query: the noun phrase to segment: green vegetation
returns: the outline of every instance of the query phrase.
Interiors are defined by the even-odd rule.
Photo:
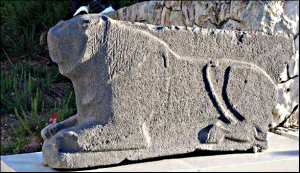
[[[40,130],[48,124],[49,117],[56,111],[59,116],[59,121],[75,113],[76,110],[74,93],[70,81],[59,74],[57,66],[51,62],[48,54],[46,40],[46,34],[49,28],[67,16],[68,12],[68,0],[62,1],[0,1],[1,19],[1,51],[0,60],[1,64],[0,101],[1,131],[1,154],[11,154],[25,152],[40,151],[42,141],[40,135]]]
[[[68,13],[68,0],[60,1],[40,1],[29,0],[25,1],[1,1],[0,10],[1,8],[1,43],[2,51],[5,51],[5,53],[0,55],[2,60],[9,57],[2,57],[4,56],[8,56],[16,58],[18,62],[22,59],[29,60],[36,60],[40,59],[41,54],[45,54],[45,44],[39,44],[44,40],[39,40],[44,36],[48,29],[60,20],[66,17]]]
[[[39,65],[31,66],[27,64],[21,64],[10,65],[10,69],[1,73],[1,109],[0,107],[1,116],[7,116],[4,114],[14,114],[17,121],[9,126],[13,131],[6,131],[14,136],[13,148],[4,146],[1,147],[3,153],[10,152],[21,152],[25,149],[21,147],[34,142],[29,139],[34,139],[41,142],[40,134],[40,130],[48,124],[48,120],[52,113],[57,112],[59,116],[58,122],[75,113],[75,97],[70,83],[66,82],[62,76],[58,72],[56,66]]]

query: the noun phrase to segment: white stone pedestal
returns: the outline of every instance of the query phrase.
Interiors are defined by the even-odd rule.
[[[136,172],[149,171],[192,171],[196,172],[209,171],[209,172],[216,171],[230,172],[235,171],[278,171],[282,172],[293,171],[299,172],[299,137],[295,136],[291,137],[283,136],[272,133],[268,133],[269,149],[261,153],[244,153],[230,154],[206,156],[200,156],[183,158],[156,160],[158,161],[150,161],[124,165],[110,167],[84,170],[86,172],[105,172],[116,171],[121,172],[132,171]],[[44,166],[42,163],[42,155],[41,151],[36,153],[22,154],[15,155],[1,156],[1,172],[15,171],[18,172],[54,172],[59,171]]]

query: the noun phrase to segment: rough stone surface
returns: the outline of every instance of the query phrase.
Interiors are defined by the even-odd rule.
[[[45,142],[43,146],[43,156],[45,164],[55,168],[79,168],[115,164],[127,159],[134,160],[191,152],[197,149],[226,151],[237,150],[248,150],[259,151],[267,147],[266,134],[268,127],[272,121],[272,116],[271,112],[277,101],[277,87],[276,83],[280,81],[280,75],[285,67],[284,63],[292,61],[293,47],[293,39],[285,34],[270,35],[260,32],[250,32],[230,31],[214,29],[202,29],[198,27],[164,27],[113,20],[107,17],[98,15],[83,15],[59,23],[48,32],[48,43],[51,59],[58,64],[60,72],[72,80],[76,96],[77,114],[62,122],[47,127],[41,132]]]
[[[107,15],[115,19],[136,22],[141,22],[151,24],[168,26],[172,25],[193,26],[197,26],[207,28],[214,28],[231,30],[252,31],[260,31],[272,34],[275,32],[283,32],[294,36],[295,49],[292,61],[287,65],[286,69],[281,76],[281,82],[277,82],[280,92],[276,107],[272,112],[274,117],[272,127],[276,127],[289,117],[291,117],[284,126],[299,126],[299,114],[295,114],[295,109],[298,110],[299,100],[299,1],[149,1],[136,4],[132,6],[123,8]]]

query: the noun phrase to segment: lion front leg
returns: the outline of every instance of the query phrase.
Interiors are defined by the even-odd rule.
[[[42,129],[41,134],[42,138],[45,140],[49,139],[50,138],[56,134],[60,131],[64,129],[69,128],[76,125],[78,121],[78,115],[76,114],[65,120],[61,122],[59,122],[55,124],[51,124],[46,127]]]

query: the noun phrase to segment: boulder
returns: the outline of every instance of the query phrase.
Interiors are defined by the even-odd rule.
[[[54,168],[81,168],[117,164],[126,159],[135,160],[193,152],[197,150],[228,151],[238,150],[243,151],[249,150],[260,151],[267,148],[267,142],[266,133],[272,122],[272,111],[276,104],[278,93],[277,84],[280,80],[280,74],[284,71],[285,63],[292,61],[293,49],[293,38],[286,34],[269,35],[262,32],[249,32],[174,26],[167,27],[113,20],[105,16],[92,14],[78,16],[66,21],[62,21],[50,29],[48,33],[48,43],[50,55],[53,61],[58,64],[60,73],[72,80],[76,96],[77,114],[59,123],[50,125],[42,130],[42,135],[44,139],[43,150],[44,163]]]

